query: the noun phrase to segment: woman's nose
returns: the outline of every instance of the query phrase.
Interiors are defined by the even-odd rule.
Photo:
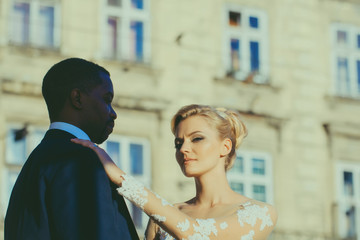
[[[190,147],[188,143],[186,142],[188,141],[184,141],[180,149],[180,152],[184,154],[184,153],[188,153],[190,149]]]

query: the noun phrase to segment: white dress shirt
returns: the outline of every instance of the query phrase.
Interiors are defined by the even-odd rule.
[[[84,131],[77,127],[71,124],[63,122],[53,122],[52,124],[51,122],[49,129],[56,129],[65,131],[73,135],[77,138],[80,139],[87,140],[91,141],[89,137]]]

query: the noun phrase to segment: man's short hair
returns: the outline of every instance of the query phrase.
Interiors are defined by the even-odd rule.
[[[42,93],[48,108],[50,118],[57,117],[64,106],[66,99],[74,88],[78,88],[82,91],[88,92],[98,85],[102,83],[102,79],[100,73],[102,72],[110,76],[110,73],[104,68],[92,62],[79,58],[68,58],[52,66],[44,77],[42,87]]]

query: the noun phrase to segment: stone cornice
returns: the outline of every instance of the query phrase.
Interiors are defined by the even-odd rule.
[[[0,88],[2,93],[9,94],[19,95],[37,97],[42,97],[41,88],[41,84],[39,83],[27,82],[23,82],[5,79],[2,79],[0,83]]]
[[[143,97],[125,96],[118,96],[114,98],[113,102],[113,106],[116,107],[126,109],[137,110],[142,111],[155,112],[157,113],[162,111],[166,109],[170,103],[170,102],[165,100],[152,98]]]
[[[119,108],[135,110],[144,111],[154,112],[158,112],[164,110],[168,106],[170,102],[165,100],[159,99],[142,97],[126,96],[117,96],[113,101],[113,106]],[[1,93],[8,94],[26,96],[38,97],[42,97],[41,88],[41,84],[37,83],[23,82],[4,79],[0,82]]]

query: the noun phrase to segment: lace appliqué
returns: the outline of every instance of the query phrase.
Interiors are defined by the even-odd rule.
[[[136,205],[140,208],[143,209],[145,204],[149,201],[148,200],[147,198],[148,194],[143,185],[138,181],[132,177],[124,174],[124,175],[120,176],[124,178],[124,180],[121,187],[117,188],[118,193],[120,194]]]
[[[188,240],[209,240],[211,239],[207,236],[203,236],[202,234],[196,233],[194,234],[190,236],[189,236]]]
[[[175,238],[174,238],[165,231],[160,227],[159,228],[158,235],[160,240],[175,240]]]
[[[193,223],[194,230],[196,233],[188,237],[190,238],[187,239],[192,240],[210,240],[209,236],[213,233],[216,237],[218,232],[215,226],[216,221],[214,219],[210,218],[208,219],[196,219],[198,226],[197,226],[194,224]]]
[[[165,222],[166,221],[166,217],[155,214],[151,215],[152,218],[158,222]]]
[[[224,222],[220,224],[220,228],[223,230],[227,228],[228,226],[229,225],[225,222]]]
[[[190,221],[189,223],[188,219],[184,219],[186,220],[183,222],[179,222],[176,227],[180,229],[180,231],[184,232],[188,230],[190,226]]]
[[[245,235],[241,237],[241,240],[253,240],[253,237],[255,233],[252,229],[249,233],[250,234]]]
[[[243,205],[244,209],[239,210],[237,211],[238,221],[242,227],[243,225],[244,227],[244,221],[252,226],[256,224],[257,219],[260,219],[262,222],[260,228],[261,232],[265,227],[266,226],[270,226],[274,225],[269,214],[267,214],[268,212],[268,208],[266,207],[261,208],[259,205],[252,205],[249,203]]]

